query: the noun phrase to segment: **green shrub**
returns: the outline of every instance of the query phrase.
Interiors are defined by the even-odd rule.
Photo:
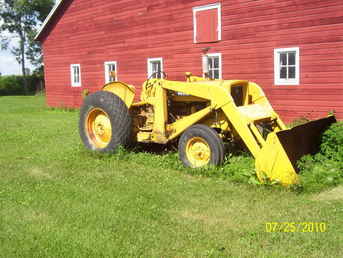
[[[320,153],[326,157],[326,158],[343,163],[343,122],[339,122],[334,124],[323,134],[322,140],[321,149]]]
[[[0,76],[0,96],[21,95],[25,95],[24,83],[23,76],[12,75],[10,76]],[[28,84],[28,93],[30,94],[34,94],[39,86],[40,81],[41,79],[39,76],[35,75],[29,75],[31,76],[27,76]]]
[[[338,122],[338,123],[331,125],[329,129],[323,134],[319,153],[313,156],[308,155],[302,158],[298,164],[300,171],[301,184],[306,191],[318,191],[328,187],[332,187],[343,183],[343,122]]]

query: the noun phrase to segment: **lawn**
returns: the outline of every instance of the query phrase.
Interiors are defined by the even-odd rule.
[[[121,151],[113,155],[96,155],[86,151],[80,141],[77,128],[78,112],[48,109],[45,105],[43,97],[0,97],[0,257],[211,257],[343,257],[343,187],[341,186],[318,193],[298,193],[274,187],[261,186],[200,173],[192,173],[180,167],[175,153],[161,155]],[[250,157],[231,157],[237,160],[249,167]],[[310,222],[321,223],[327,228],[311,228]],[[276,225],[275,232],[267,232],[266,226]],[[241,169],[231,161],[233,169]],[[322,232],[303,232],[299,231],[326,231]],[[225,168],[218,168],[219,172]]]

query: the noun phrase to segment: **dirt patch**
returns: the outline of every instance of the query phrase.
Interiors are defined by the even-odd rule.
[[[205,224],[210,226],[221,225],[221,226],[224,225],[228,226],[231,224],[230,223],[227,216],[222,216],[218,214],[217,215],[213,214],[198,213],[191,211],[184,211],[181,213],[181,217],[183,218],[201,222]]]
[[[52,176],[49,174],[43,171],[42,169],[38,168],[33,168],[28,171],[28,172],[30,176],[42,179],[42,178],[47,179],[52,179]]]
[[[49,217],[48,214],[42,212],[32,211],[34,210],[29,210],[24,214],[23,219],[28,222],[45,222],[49,221]]]
[[[331,190],[323,192],[312,197],[311,199],[316,200],[322,201],[339,200],[343,200],[343,186],[339,186]]]

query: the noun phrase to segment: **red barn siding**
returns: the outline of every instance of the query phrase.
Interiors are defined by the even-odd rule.
[[[147,75],[147,57],[163,57],[164,68],[170,79],[184,80],[183,73],[187,71],[200,75],[202,48],[211,46],[210,53],[222,53],[223,79],[246,79],[254,81],[263,86],[274,107],[286,121],[303,116],[314,118],[325,115],[331,110],[335,110],[339,118],[343,118],[343,2],[335,0],[284,0],[280,1],[254,0],[211,1],[207,0],[170,0],[148,1],[126,0],[117,1],[81,0],[66,0],[42,37],[44,55],[48,105],[54,106],[78,106],[81,102],[81,90],[97,91],[104,83],[104,61],[118,61],[119,80],[138,86],[137,91]],[[193,7],[210,4],[221,2],[222,18],[222,40],[215,43],[193,44]],[[296,47],[300,47],[300,86],[274,86],[274,48]],[[81,64],[82,88],[72,88],[70,79],[70,64]]]

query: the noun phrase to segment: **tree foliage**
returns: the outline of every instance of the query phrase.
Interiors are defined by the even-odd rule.
[[[54,0],[0,0],[0,36],[2,48],[10,48],[12,53],[16,58],[16,59],[21,65],[23,75],[25,78],[26,72],[26,58],[34,65],[39,66],[42,61],[41,49],[38,42],[33,41],[39,27],[47,16],[54,4]],[[12,46],[9,44],[13,39],[17,40],[19,44]],[[24,79],[24,86],[27,92],[27,83]]]

